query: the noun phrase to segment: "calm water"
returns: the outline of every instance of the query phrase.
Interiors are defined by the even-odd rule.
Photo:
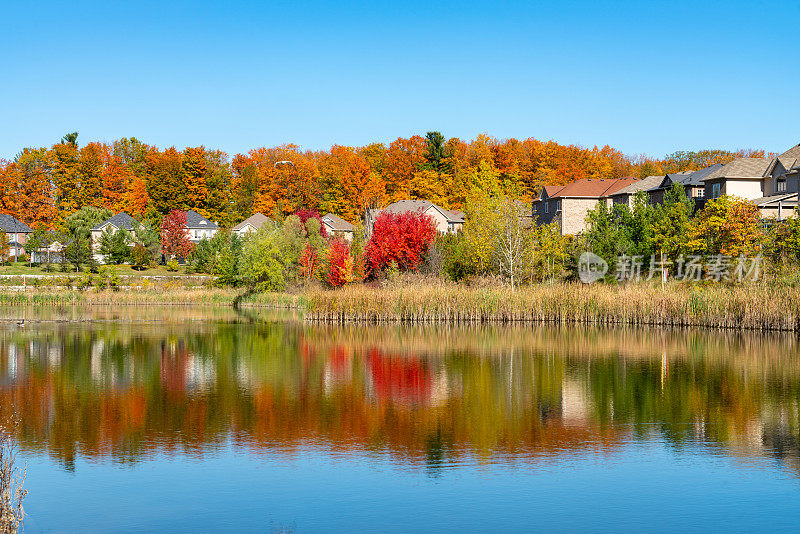
[[[28,469],[25,532],[377,531],[676,531],[800,531],[800,349],[796,338],[694,332],[532,328],[339,328],[305,325],[287,317],[190,310],[5,310],[0,310],[0,417],[19,416],[15,433]],[[24,315],[29,319],[24,330],[7,320]]]

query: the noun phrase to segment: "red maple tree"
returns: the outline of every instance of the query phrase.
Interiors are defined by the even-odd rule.
[[[376,219],[373,226],[372,234],[365,248],[364,253],[368,267],[373,274],[382,271],[393,262],[402,270],[416,270],[423,259],[425,253],[435,238],[437,230],[433,218],[428,215],[416,212],[396,213],[382,212]]]
[[[166,255],[174,257],[186,257],[191,253],[194,248],[194,244],[190,241],[188,229],[186,228],[187,220],[186,212],[178,210],[173,210],[162,220],[161,231],[161,238],[162,252]]]

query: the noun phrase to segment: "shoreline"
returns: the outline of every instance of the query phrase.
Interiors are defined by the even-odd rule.
[[[299,313],[304,321],[335,324],[529,324],[706,328],[712,330],[800,332],[800,289],[787,287],[747,286],[726,286],[669,284],[664,287],[646,284],[613,286],[566,283],[520,288],[513,292],[505,287],[476,288],[445,284],[410,284],[383,288],[355,285],[333,290],[313,288],[297,293],[248,293],[241,289],[176,287],[150,288],[123,288],[119,290],[31,288],[21,291],[0,288],[0,306],[167,306],[171,307],[206,306],[225,308],[293,310]]]

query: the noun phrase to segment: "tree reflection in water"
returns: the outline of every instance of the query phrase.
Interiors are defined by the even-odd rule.
[[[675,447],[710,446],[742,459],[772,457],[793,471],[799,470],[798,405],[800,398],[800,359],[795,338],[780,336],[746,336],[713,332],[610,330],[567,328],[441,328],[314,326],[291,321],[243,321],[233,316],[201,322],[154,323],[106,322],[78,324],[41,323],[23,331],[0,326],[0,418],[16,411],[21,419],[17,437],[23,451],[49,454],[70,470],[79,456],[133,463],[157,454],[203,456],[228,445],[255,453],[292,454],[305,445],[345,454],[356,451],[391,456],[401,465],[422,466],[434,477],[466,457],[524,465],[585,450],[612,452],[634,440],[663,439]]]

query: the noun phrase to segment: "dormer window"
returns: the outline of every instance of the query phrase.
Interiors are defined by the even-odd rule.
[[[786,192],[786,180],[784,179],[778,179],[777,182],[777,192],[781,193]]]

